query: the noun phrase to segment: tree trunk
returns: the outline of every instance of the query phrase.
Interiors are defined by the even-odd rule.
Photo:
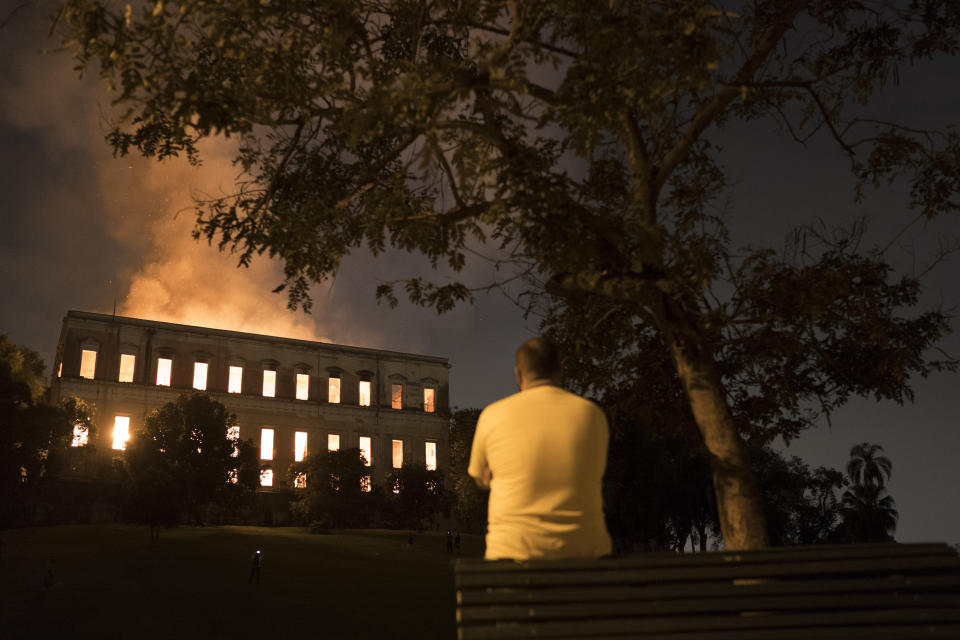
[[[712,357],[700,337],[694,331],[672,328],[666,336],[679,377],[687,393],[695,420],[709,452],[719,517],[725,548],[729,550],[761,549],[769,545],[764,512],[746,448],[739,435],[723,393],[720,377]]]

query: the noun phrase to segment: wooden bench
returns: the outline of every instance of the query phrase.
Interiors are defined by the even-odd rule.
[[[532,562],[461,560],[455,561],[458,633],[460,640],[530,638],[628,638],[690,640],[828,639],[839,638],[960,638],[960,559],[954,549],[945,544],[902,544],[892,543],[771,548],[759,552],[653,553],[595,560]]]

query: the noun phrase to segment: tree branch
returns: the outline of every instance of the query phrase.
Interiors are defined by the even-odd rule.
[[[545,284],[546,292],[558,297],[575,297],[587,294],[598,295],[618,301],[640,306],[651,297],[655,289],[660,289],[667,285],[663,278],[663,274],[652,272],[648,275],[632,274],[625,276],[613,276],[604,271],[582,271],[574,273],[559,273],[550,277]]]
[[[506,37],[510,36],[510,30],[500,27],[493,26],[471,21],[461,20],[432,20],[425,23],[426,24],[458,26],[491,33]],[[575,59],[579,57],[579,53],[562,47],[538,40],[529,42],[534,46],[545,49],[545,50]]]
[[[784,9],[776,23],[765,35],[758,44],[754,52],[725,86],[704,105],[698,110],[693,119],[674,146],[668,153],[658,169],[654,185],[656,193],[660,190],[676,168],[688,154],[705,129],[713,122],[716,117],[740,92],[739,87],[749,82],[753,75],[761,66],[790,27],[801,10],[808,4],[809,0],[795,0]]]
[[[819,94],[813,87],[813,81],[801,81],[774,81],[759,83],[745,83],[745,86],[762,87],[773,87],[796,88],[802,89],[809,93],[815,102],[823,118],[823,122],[826,124],[835,140],[847,154],[851,156],[855,155],[855,151],[852,146],[846,143],[841,132],[837,130],[829,113],[829,111]],[[850,128],[846,127],[844,131]]]
[[[645,221],[649,224],[655,223],[655,214],[651,189],[651,181],[652,177],[650,161],[643,134],[637,121],[629,113],[624,116],[627,132],[628,151],[634,183],[634,202],[638,209],[645,217]]]
[[[435,136],[430,136],[430,142],[437,156],[442,172],[446,175],[450,185],[450,189],[458,208],[463,208],[464,202],[460,194],[459,188],[456,182],[455,176],[445,157],[444,153],[437,141]]]

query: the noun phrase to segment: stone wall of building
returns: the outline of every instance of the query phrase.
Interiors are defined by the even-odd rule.
[[[402,440],[403,461],[426,464],[428,446],[436,449],[436,466],[443,471],[448,467],[448,422],[443,416],[449,404],[448,363],[444,358],[298,340],[75,311],[69,311],[64,319],[54,369],[52,400],[70,396],[80,397],[96,406],[96,428],[89,441],[100,459],[123,456],[123,451],[113,447],[116,416],[128,416],[132,435],[150,412],[184,393],[194,392],[194,363],[207,364],[205,392],[236,414],[241,439],[252,439],[259,446],[263,429],[274,429],[273,458],[262,463],[274,469],[273,491],[285,487],[287,469],[294,460],[295,432],[307,433],[307,454],[327,449],[330,435],[338,435],[340,448],[358,447],[362,436],[371,438],[373,483],[382,483],[392,467],[393,440]],[[229,367],[242,367],[241,392],[228,393]],[[81,377],[82,351],[95,352],[93,378]],[[134,358],[132,382],[121,382],[121,357],[125,354]],[[162,358],[172,362],[169,386],[158,383],[158,364]],[[275,396],[264,397],[264,371],[275,371]],[[297,399],[297,375],[307,375],[307,399]],[[340,403],[330,401],[331,379],[340,380]],[[360,406],[361,382],[369,382],[369,406]],[[425,406],[425,397],[433,395],[434,407]],[[402,397],[402,406],[394,409],[394,398]]]

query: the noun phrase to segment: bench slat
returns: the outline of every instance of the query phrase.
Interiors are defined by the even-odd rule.
[[[635,602],[599,602],[525,605],[503,605],[488,607],[462,607],[457,614],[458,621],[465,624],[476,622],[526,620],[533,618],[540,620],[583,619],[617,617],[657,616],[683,614],[709,614],[747,611],[758,612],[777,612],[796,610],[850,610],[922,608],[935,609],[943,608],[960,610],[960,595],[926,594],[863,594],[838,597],[833,595],[777,596],[759,596],[731,598],[713,598]]]
[[[640,635],[668,632],[749,630],[754,629],[805,629],[810,637],[821,639],[823,635],[819,629],[853,625],[864,627],[873,626],[877,637],[884,637],[882,631],[887,625],[910,623],[931,626],[960,623],[960,611],[936,609],[907,609],[892,611],[884,610],[835,613],[795,614],[760,616],[699,616],[597,619],[556,622],[510,623],[473,627],[463,624],[460,636],[462,640],[489,639],[507,640],[525,638],[568,638],[572,636],[599,638],[609,635]]]
[[[720,596],[778,595],[812,593],[896,592],[920,592],[933,590],[960,593],[960,575],[901,577],[900,576],[826,580],[807,579],[784,581],[772,581],[761,584],[734,584],[730,581],[718,582],[612,587],[594,586],[588,589],[581,589],[561,587],[528,589],[511,587],[501,588],[472,588],[458,590],[458,605],[487,605],[521,603],[550,603],[600,601],[633,601]]]
[[[755,564],[759,563],[802,562],[835,559],[885,558],[925,556],[956,557],[956,551],[944,543],[919,543],[911,544],[889,543],[876,543],[859,545],[821,545],[801,547],[777,547],[756,551],[694,553],[684,554],[669,552],[646,553],[619,558],[604,558],[593,560],[578,560],[517,562],[509,560],[488,561],[480,560],[456,560],[457,572],[461,574],[485,573],[524,572],[533,566],[539,571],[567,571],[610,566],[621,568],[643,568],[726,565],[732,563]]]
[[[857,626],[823,627],[816,630],[816,640],[878,639],[889,640],[907,640],[948,638],[954,640],[960,637],[960,624],[942,624],[918,626],[906,625],[885,625],[882,629],[882,635],[876,626]],[[622,634],[610,635],[581,635],[563,636],[564,640],[601,640],[605,638],[615,638],[622,640],[626,637],[639,637],[645,640],[810,640],[810,629],[756,629],[754,630],[740,630],[688,632],[674,634],[669,632],[626,636]],[[482,636],[469,636],[476,639],[482,640]],[[543,639],[550,636],[535,636]],[[460,640],[467,640],[460,634]]]
[[[535,566],[527,567],[525,571],[509,571],[482,573],[458,573],[456,577],[457,588],[499,586],[509,586],[655,583],[689,581],[715,581],[725,579],[749,579],[785,576],[864,574],[888,572],[919,572],[949,569],[956,571],[960,570],[960,558],[954,557],[915,557],[888,559],[844,559],[778,564],[732,564],[692,567],[682,566],[653,569],[635,569],[606,564],[604,569],[568,570],[552,570],[541,571]]]

